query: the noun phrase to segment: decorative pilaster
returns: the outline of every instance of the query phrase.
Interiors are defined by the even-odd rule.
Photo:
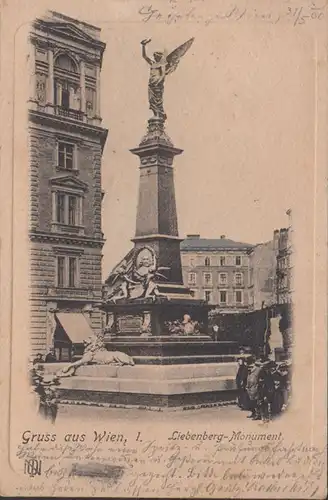
[[[58,311],[56,302],[48,302],[47,307],[47,324],[46,341],[47,349],[53,348],[54,346],[54,338],[56,327],[55,313]]]
[[[100,125],[102,120],[101,117],[100,102],[101,104],[101,97],[100,76],[100,67],[96,65],[96,90],[95,115],[93,121],[94,125]]]
[[[35,46],[31,41],[30,46],[28,63],[29,79],[29,105],[30,109],[37,109],[36,88],[36,63],[35,54],[36,48]]]
[[[81,59],[80,66],[80,82],[81,102],[81,112],[86,113],[86,98],[85,79],[85,62],[82,60]]]
[[[48,70],[47,91],[47,98],[46,111],[49,113],[53,114],[55,100],[54,97],[54,53],[52,48],[48,48]]]
[[[113,335],[115,335],[115,316],[113,312],[106,312],[106,322],[104,330],[104,337],[108,340],[110,340]]]

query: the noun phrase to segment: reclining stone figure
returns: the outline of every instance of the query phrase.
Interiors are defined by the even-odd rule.
[[[121,366],[125,365],[134,366],[134,362],[133,358],[119,351],[108,351],[105,346],[104,341],[102,336],[91,336],[86,340],[84,341],[85,347],[84,353],[81,359],[63,368],[57,375],[60,377],[66,377],[74,375],[77,369],[82,366],[92,364]]]

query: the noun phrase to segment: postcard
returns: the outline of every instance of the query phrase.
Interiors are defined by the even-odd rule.
[[[327,85],[327,2],[323,0],[238,0],[120,0],[38,1],[3,0],[1,7],[1,108],[2,112],[1,171],[1,472],[0,489],[3,496],[21,497],[188,498],[327,498]]]

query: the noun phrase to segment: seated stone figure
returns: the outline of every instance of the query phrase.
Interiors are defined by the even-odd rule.
[[[165,325],[171,335],[179,336],[179,335],[183,336],[194,335],[200,335],[200,325],[198,321],[193,321],[189,315],[185,314],[182,321],[177,320],[173,321],[168,321]]]
[[[57,374],[59,377],[72,376],[80,366],[91,364],[106,365],[114,365],[118,366],[127,365],[134,366],[134,362],[132,358],[126,354],[119,351],[108,351],[105,346],[104,341],[102,336],[91,336],[85,341],[84,340],[85,348],[82,358],[64,368]]]

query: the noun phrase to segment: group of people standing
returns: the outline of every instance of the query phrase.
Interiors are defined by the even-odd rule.
[[[289,401],[290,391],[290,386],[291,364],[289,360],[279,363],[270,359],[263,352],[257,359],[252,355],[241,352],[238,362],[238,371],[236,377],[236,383],[238,390],[238,406],[243,410],[248,410],[252,413],[247,417],[256,420],[261,420],[266,423],[273,417],[286,410]]]

